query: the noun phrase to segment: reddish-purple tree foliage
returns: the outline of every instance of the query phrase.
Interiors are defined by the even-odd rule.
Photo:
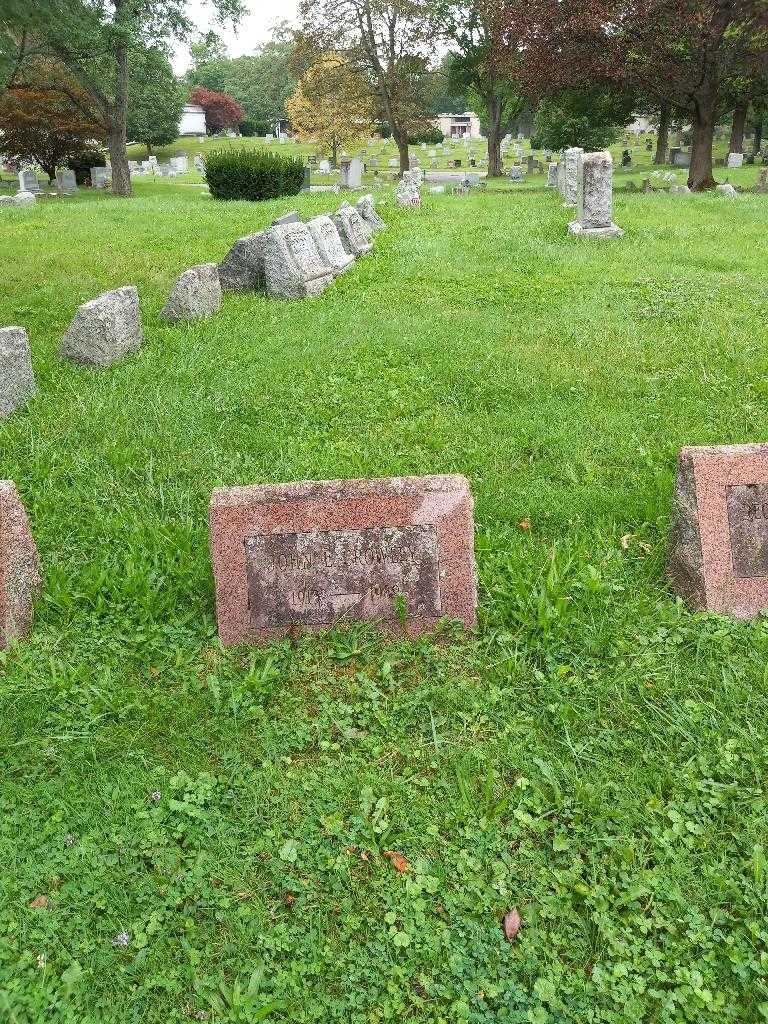
[[[245,116],[243,109],[232,96],[199,86],[190,93],[190,102],[203,107],[205,114],[207,132],[211,134],[231,128],[235,128],[244,120]]]

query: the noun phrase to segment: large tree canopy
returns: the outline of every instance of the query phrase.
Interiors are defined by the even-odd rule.
[[[3,0],[0,10],[0,33],[3,38],[3,65],[10,65],[11,81],[28,60],[42,56],[54,59],[64,66],[86,96],[92,112],[105,123],[112,166],[113,192],[127,196],[131,190],[126,148],[128,111],[132,70],[131,54],[144,51],[151,45],[161,46],[190,36],[194,27],[190,17],[188,0]],[[209,0],[221,19],[235,20],[243,13],[243,0]]]

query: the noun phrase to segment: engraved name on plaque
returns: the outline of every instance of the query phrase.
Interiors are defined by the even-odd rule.
[[[726,487],[726,493],[733,568],[735,575],[740,578],[752,578],[768,576],[768,484],[743,484]]]
[[[252,623],[258,627],[274,627],[294,623],[306,625],[327,625],[339,619],[393,619],[401,615],[438,617],[442,615],[437,532],[435,526],[413,525],[366,529],[263,534],[245,538],[249,608]]]

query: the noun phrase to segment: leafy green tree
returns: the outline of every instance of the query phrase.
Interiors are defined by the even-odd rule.
[[[463,86],[457,87],[457,81],[459,77],[453,69],[457,56],[449,51],[443,57],[434,75],[434,90],[430,111],[435,114],[446,113],[462,113],[468,110],[470,101],[466,91]]]
[[[27,60],[42,56],[59,61],[87,94],[89,105],[107,127],[107,138],[112,166],[113,192],[117,195],[130,195],[131,189],[127,155],[127,127],[133,55],[145,50],[149,43],[158,46],[189,37],[194,28],[189,13],[190,0],[2,0],[0,7],[0,30],[5,55],[13,54],[11,79]],[[244,11],[243,0],[210,0],[221,20],[236,21]]]
[[[535,119],[535,140],[539,147],[557,150],[578,145],[593,151],[603,149],[613,143],[621,130],[632,122],[635,98],[633,92],[623,92],[595,86],[587,89],[566,89],[545,100],[539,105]]]
[[[130,140],[143,143],[150,154],[153,147],[167,145],[174,141],[177,137],[184,104],[184,92],[174,74],[166,55],[156,48],[150,48],[144,52],[134,51],[131,55],[131,78],[130,82],[127,124],[127,135]]]

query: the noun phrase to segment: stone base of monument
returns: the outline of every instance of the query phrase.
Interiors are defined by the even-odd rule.
[[[214,490],[209,513],[211,551],[216,589],[216,608],[220,639],[226,645],[262,643],[287,635],[330,628],[341,623],[367,621],[387,634],[417,636],[433,631],[442,620],[459,620],[468,629],[476,623],[476,575],[474,553],[473,500],[468,481],[462,476],[431,476],[366,480],[312,481]]]
[[[708,610],[741,619],[752,618],[768,609],[768,443],[682,448],[678,457],[673,520],[667,567],[673,589],[695,610]]]
[[[31,628],[34,602],[41,592],[41,576],[39,559],[35,543],[30,530],[26,512],[14,483],[10,481],[0,481],[0,650],[7,648],[13,640],[26,636]]]
[[[623,237],[624,230],[612,223],[608,226],[591,228],[585,227],[577,220],[569,223],[568,228],[569,233],[573,235],[590,238],[614,238]]]

